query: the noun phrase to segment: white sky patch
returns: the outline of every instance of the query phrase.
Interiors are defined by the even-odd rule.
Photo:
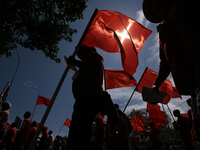
[[[153,40],[151,41],[154,43],[153,46],[152,46],[149,48],[147,49],[150,51],[151,55],[150,54],[151,57],[147,59],[147,64],[148,62],[152,62],[159,63],[160,62],[159,53],[159,45],[158,38],[158,34],[155,34],[155,36]]]
[[[126,87],[122,88],[118,88],[112,89],[107,90],[109,94],[110,94],[113,101],[118,101],[119,100],[124,101],[128,101],[128,100],[130,97],[134,89],[132,88],[134,87]]]
[[[29,88],[32,88],[32,81],[27,81],[23,83],[25,84],[24,85]]]
[[[138,12],[137,10],[136,17],[137,22],[138,22],[147,28],[149,26],[150,22],[147,20],[146,19],[143,13],[143,10],[139,10]]]
[[[147,103],[146,102],[142,102],[142,103],[134,105],[131,105],[126,108],[125,113],[128,114],[134,109],[137,110],[144,108],[146,108],[147,107]]]
[[[27,88],[37,88],[37,86],[32,84],[34,83],[31,81],[25,81],[24,84]]]

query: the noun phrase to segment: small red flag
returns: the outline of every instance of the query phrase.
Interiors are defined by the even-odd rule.
[[[136,71],[136,69],[138,65],[138,54],[140,51],[145,41],[152,32],[134,20],[130,18],[125,15],[115,11],[107,10],[97,10],[97,12],[92,21],[81,45],[86,45],[92,47],[96,47],[100,48],[105,51],[113,53],[120,52],[121,54],[122,63],[124,70],[126,70],[129,74],[133,75]]]
[[[67,118],[67,119],[64,124],[66,126],[70,127],[70,121],[71,123],[70,119]]]
[[[139,91],[137,92],[142,93],[143,86],[144,87],[152,88],[152,87],[158,75],[158,73],[156,73],[156,72],[152,70],[147,67],[143,75],[138,84],[136,91]],[[174,98],[179,97],[181,98],[181,96],[178,92],[178,90],[174,87],[172,85],[171,81],[168,79],[166,79],[160,87],[159,90],[165,92],[167,92],[168,93],[163,100],[163,104],[167,104],[170,100],[170,98]]]
[[[49,105],[50,101],[50,99],[43,97],[39,95],[37,101],[36,105],[43,105],[43,104],[47,106]]]
[[[118,88],[123,87],[135,86],[137,85],[137,81],[133,78],[133,76],[128,73],[124,70],[105,70],[105,85],[106,89]]]
[[[104,118],[104,117],[101,112],[99,112],[98,117],[99,118],[103,120]]]

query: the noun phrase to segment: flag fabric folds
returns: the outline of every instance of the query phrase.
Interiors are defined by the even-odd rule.
[[[67,118],[67,119],[64,124],[66,126],[70,127],[70,121],[71,123],[70,119]]]
[[[50,99],[44,97],[39,95],[37,100],[36,105],[43,105],[43,104],[47,106],[49,105],[50,101]]]
[[[140,132],[145,131],[144,118],[140,116],[134,114],[134,118],[130,118],[131,125],[133,126],[133,130],[138,131],[136,132]]]
[[[110,89],[124,87],[135,86],[137,85],[137,81],[133,78],[133,76],[128,73],[124,70],[104,70],[105,82],[105,87],[106,89]]]
[[[156,127],[163,126],[165,125],[165,122],[166,114],[161,111],[160,110],[160,106],[158,104],[154,105],[149,103],[148,101],[147,103],[147,111],[149,114],[149,118],[147,120],[148,123],[153,122],[154,122]]]
[[[81,45],[86,45],[92,47],[97,47],[107,52],[114,53],[121,53],[122,65],[124,69],[127,72],[132,75],[136,72],[136,69],[138,65],[138,54],[140,51],[145,41],[152,32],[134,20],[130,18],[125,15],[115,11],[107,10],[97,10],[97,12],[90,26],[89,27]]]
[[[137,92],[142,93],[142,88],[145,87],[152,88],[153,85],[158,75],[158,73],[156,73],[156,72],[152,70],[147,67],[145,71],[138,84],[136,91],[139,91]],[[163,100],[163,104],[167,104],[170,100],[170,98],[175,98],[180,97],[182,99],[181,95],[179,94],[177,89],[175,88],[177,87],[173,87],[171,81],[168,79],[166,79],[160,87],[159,89],[160,91],[167,92],[168,93]]]

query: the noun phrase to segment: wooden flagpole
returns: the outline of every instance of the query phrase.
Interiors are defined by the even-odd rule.
[[[34,145],[35,145],[37,138],[39,135],[45,122],[52,107],[55,100],[62,85],[70,67],[70,65],[68,65],[65,70],[59,82],[55,91],[47,108],[38,128],[36,133],[33,138],[29,147],[28,150],[32,150]],[[98,11],[96,8],[85,30],[79,42],[77,47],[75,48],[75,52],[74,50],[72,57],[73,56],[75,57],[77,52],[83,41],[86,35],[86,34],[90,27]]]
[[[137,89],[138,86],[146,71],[148,67],[147,66],[143,73],[139,81],[131,95],[123,111],[123,113],[124,113],[127,107],[130,102],[130,101],[132,98],[132,97]]]

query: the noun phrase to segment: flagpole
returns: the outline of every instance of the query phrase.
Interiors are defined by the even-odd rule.
[[[174,117],[173,116],[169,107],[168,104],[166,104],[171,115],[173,120],[175,121]]]
[[[32,114],[31,121],[32,123],[33,116],[36,108],[37,100]]]
[[[138,86],[146,71],[148,67],[147,66],[143,73],[139,81],[131,95],[123,111],[123,113],[124,113],[127,107],[130,102],[130,101],[132,98],[132,97],[137,89]]]
[[[36,142],[37,138],[39,135],[45,122],[52,107],[55,100],[62,85],[70,67],[70,65],[68,65],[65,70],[59,82],[55,91],[47,108],[38,128],[37,131],[34,136],[28,149],[28,150],[32,150]],[[86,35],[86,34],[90,27],[98,11],[98,9],[95,9],[95,10],[85,30],[79,42],[77,47],[76,47],[74,52],[72,56],[76,57],[75,56],[76,54],[80,46],[81,46],[84,39]]]
[[[59,134],[62,129],[64,125],[65,124],[63,124],[57,135],[59,135]]]

